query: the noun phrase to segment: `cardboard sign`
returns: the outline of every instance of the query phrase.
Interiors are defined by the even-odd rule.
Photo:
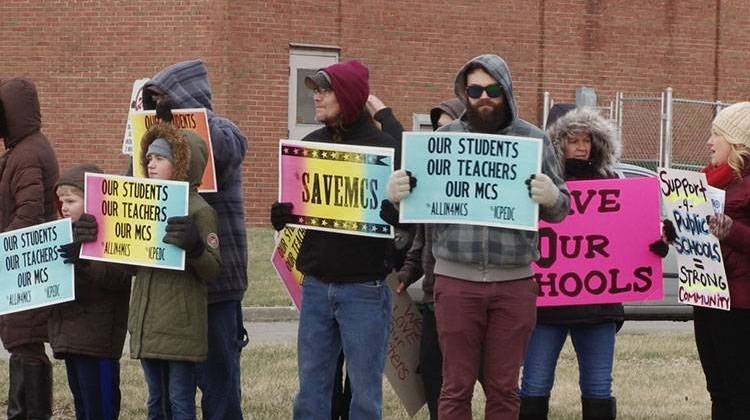
[[[658,173],[661,196],[667,217],[674,223],[678,236],[673,246],[677,253],[678,275],[679,282],[678,293],[678,301],[682,303],[725,310],[729,310],[731,305],[728,285],[719,241],[708,229],[707,216],[714,214],[714,206],[711,201],[706,178],[704,173],[672,169],[659,168]]]
[[[416,306],[406,292],[399,295],[394,292],[399,283],[395,275],[390,275],[386,280],[392,292],[392,314],[385,366],[385,375],[409,415],[413,417],[426,402],[421,375],[417,371],[419,364],[419,358],[422,329],[422,317]]]
[[[143,111],[143,103],[142,94],[144,85],[151,79],[145,78],[134,80],[129,107],[128,118],[126,122],[126,127],[123,140],[122,153],[128,155],[133,155],[133,143],[132,120],[132,113],[136,111]]]
[[[199,188],[199,192],[217,192],[217,186],[212,145],[206,108],[200,108],[198,109],[178,109],[172,110],[173,119],[172,124],[178,128],[191,131],[198,135],[204,142],[208,153],[206,165]],[[135,139],[133,146],[133,154],[134,158],[133,169],[133,174],[137,177],[146,177],[137,161],[141,152],[141,139],[146,132],[151,126],[160,121],[156,116],[155,111],[141,111],[132,113],[133,138]]]
[[[659,300],[663,299],[662,274],[662,260],[649,250],[649,244],[661,237],[660,224],[658,182],[656,178],[639,178],[635,179],[616,179],[566,182],[570,195],[570,213],[561,223],[555,224],[540,222],[539,237],[540,258],[534,265],[535,277],[540,287],[540,293],[536,306],[554,306],[611,303],[630,301]]]
[[[282,284],[289,295],[295,307],[299,311],[301,306],[302,296],[300,287],[303,282],[303,274],[296,269],[296,263],[305,233],[305,229],[286,226],[278,235],[276,247],[271,258],[271,262]]]
[[[531,175],[541,171],[542,139],[472,133],[438,132],[404,132],[402,147],[402,168],[411,172],[417,178],[417,185],[406,199],[400,203],[400,221],[406,223],[448,223],[482,225],[536,231],[538,222],[538,206],[529,196],[525,182]]]
[[[707,186],[708,194],[710,200],[715,214],[723,214],[724,210],[725,198],[726,193],[724,190],[710,186]]]
[[[185,251],[171,244],[164,243],[163,239],[166,233],[167,219],[174,216],[186,216],[188,212],[188,182],[182,182],[85,173],[85,212],[94,216],[97,221],[97,237],[94,242],[84,243],[81,249],[81,258],[168,269],[184,270]]]
[[[387,181],[393,171],[394,149],[386,148],[281,140],[279,146],[279,202],[292,202],[296,222],[290,225],[309,229],[356,235],[385,238],[394,238],[393,228],[379,217],[381,201],[387,197]]]
[[[57,250],[59,246],[72,243],[71,219],[63,219],[0,234],[3,264],[0,268],[0,315],[12,313],[74,300],[75,296],[74,279],[74,265],[64,263]]]

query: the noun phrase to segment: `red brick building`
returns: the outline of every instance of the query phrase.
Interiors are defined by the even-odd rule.
[[[127,160],[120,152],[132,82],[175,62],[201,56],[208,64],[217,112],[236,121],[252,142],[245,164],[245,193],[248,224],[267,225],[268,206],[276,197],[276,140],[288,136],[290,86],[296,78],[290,74],[290,52],[337,55],[341,60],[360,59],[370,68],[371,90],[393,108],[405,126],[411,127],[412,113],[425,113],[436,103],[452,96],[453,74],[466,60],[482,53],[497,53],[510,64],[522,118],[539,123],[543,91],[550,91],[557,100],[572,100],[576,86],[595,87],[600,97],[610,97],[617,91],[657,95],[665,86],[672,86],[677,97],[733,101],[750,98],[750,2],[739,0],[636,0],[625,2],[615,0],[399,1],[311,1],[197,0],[151,1],[1,0],[0,5],[0,77],[29,76],[39,86],[45,132],[55,145],[62,169],[83,161],[95,161],[111,172],[122,172]],[[333,47],[318,51],[308,45]]]

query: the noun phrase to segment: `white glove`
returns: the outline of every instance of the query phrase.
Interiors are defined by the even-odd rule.
[[[399,170],[394,172],[393,172],[389,178],[387,189],[388,196],[388,200],[395,204],[397,204],[408,196],[411,192],[410,183],[410,177],[405,170]]]
[[[552,207],[556,202],[560,193],[559,189],[549,177],[542,173],[534,175],[533,174],[529,184],[529,191],[531,199],[537,203],[545,207]]]

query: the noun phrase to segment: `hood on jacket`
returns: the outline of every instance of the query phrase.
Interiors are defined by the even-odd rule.
[[[477,65],[481,67],[503,87],[506,105],[510,113],[510,117],[508,121],[509,125],[518,119],[518,114],[516,105],[513,94],[511,75],[507,65],[503,59],[496,55],[490,54],[484,54],[471,59],[459,70],[456,76],[454,86],[454,91],[457,97],[462,101],[464,105],[468,105],[468,99],[466,94],[467,78],[467,74],[469,69]]]
[[[55,191],[59,186],[68,185],[78,188],[83,192],[85,191],[85,173],[91,173],[104,174],[103,170],[95,164],[81,164],[71,168],[64,172],[63,172],[55,186]]]
[[[156,105],[149,94],[145,93],[148,88],[153,86],[164,92],[173,102],[176,108],[205,108],[212,112],[212,95],[209,83],[207,70],[203,60],[195,59],[174,64],[163,69],[144,85],[143,105],[145,110],[154,110]]]
[[[430,114],[430,118],[433,129],[434,130],[438,129],[437,124],[441,114],[445,113],[455,120],[459,118],[464,112],[466,108],[463,102],[457,98],[453,98],[446,101],[442,102],[437,106],[431,109]]]
[[[172,180],[189,182],[192,188],[200,185],[207,161],[207,151],[204,141],[196,134],[187,130],[181,130],[168,123],[158,123],[151,127],[141,139],[141,153],[139,160],[143,173],[148,173],[147,152],[150,144],[158,138],[163,138],[170,144],[173,160],[174,170],[172,176]]]
[[[547,129],[547,134],[552,143],[555,152],[561,164],[562,173],[565,173],[565,162],[564,149],[567,139],[576,134],[583,132],[589,133],[592,141],[591,151],[589,160],[594,170],[603,175],[613,174],[614,167],[621,155],[621,143],[614,124],[600,114],[597,110],[587,107],[574,109],[561,116],[551,125]]]
[[[5,138],[5,148],[11,148],[22,139],[40,130],[41,128],[41,116],[39,99],[35,85],[30,80],[21,78],[14,78],[5,80],[0,83],[0,102],[3,104],[0,107],[4,112],[4,120],[7,125],[7,138]]]
[[[85,191],[85,173],[93,173],[104,174],[103,170],[96,165],[92,164],[82,164],[73,167],[62,173],[54,187],[54,190],[57,191],[58,187],[65,185],[72,186],[79,189],[83,194]],[[62,203],[57,195],[55,202],[59,214],[62,216]]]

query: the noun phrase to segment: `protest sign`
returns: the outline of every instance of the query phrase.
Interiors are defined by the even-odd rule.
[[[409,415],[413,417],[426,402],[423,384],[421,376],[418,372],[422,325],[422,317],[416,306],[407,293],[395,294],[399,281],[395,275],[390,275],[386,280],[392,291],[392,316],[390,326],[390,333],[386,356],[385,375]]]
[[[271,258],[271,262],[278,276],[294,305],[299,312],[302,298],[300,286],[303,282],[303,274],[297,270],[295,266],[305,234],[305,229],[286,226],[278,235],[278,241]]]
[[[178,128],[194,132],[203,140],[206,146],[208,155],[206,165],[199,188],[199,192],[217,192],[217,187],[213,152],[210,133],[210,128],[208,124],[207,112],[205,108],[198,108],[196,109],[176,109],[172,110],[173,119],[172,124]],[[141,140],[143,136],[150,127],[160,121],[156,116],[155,111],[141,111],[132,113],[132,118],[133,138],[137,140],[133,143],[133,155],[136,160],[133,165],[133,174],[137,177],[146,177],[137,161],[141,152]]]
[[[730,297],[719,240],[709,231],[707,217],[714,214],[714,207],[710,199],[705,174],[681,170],[659,168],[658,173],[663,204],[667,217],[674,223],[678,236],[674,244],[677,256],[679,286],[678,291],[678,301],[682,303],[725,310],[730,310]]]
[[[537,230],[538,205],[530,199],[525,181],[532,175],[541,171],[542,139],[473,133],[437,132],[404,132],[402,147],[402,169],[410,171],[417,180],[417,185],[408,197],[400,203],[400,221],[406,223],[446,223],[469,224],[529,230]]]
[[[381,201],[387,198],[387,181],[393,170],[394,149],[386,148],[281,140],[279,147],[279,202],[292,202],[295,222],[290,225],[309,229],[373,237],[390,238],[394,236],[392,227],[382,220],[379,215]]]
[[[540,221],[539,236],[540,259],[534,264],[535,278],[540,287],[540,294],[537,300],[537,306],[552,306],[613,303],[629,301],[658,300],[663,299],[662,274],[662,260],[649,250],[649,244],[661,237],[658,184],[657,178],[640,178],[636,179],[616,179],[566,182],[570,195],[570,214],[560,223],[552,224]]]
[[[714,213],[719,214],[723,214],[724,211],[725,197],[726,192],[724,190],[710,186],[707,186],[708,195],[711,202]]]
[[[94,216],[97,222],[97,237],[95,241],[83,244],[81,251],[81,258],[151,267],[184,270],[185,251],[175,246],[163,242],[168,217],[186,216],[188,212],[188,182],[182,182],[85,173],[85,212]]]
[[[3,264],[0,268],[0,315],[66,302],[74,299],[74,265],[64,263],[57,250],[60,245],[72,243],[71,219],[63,219],[0,234]]]
[[[126,127],[123,142],[122,153],[128,155],[133,155],[133,143],[132,120],[132,113],[136,111],[143,111],[143,102],[142,97],[143,87],[149,79],[136,79],[133,84],[129,108],[128,117],[126,123]]]

